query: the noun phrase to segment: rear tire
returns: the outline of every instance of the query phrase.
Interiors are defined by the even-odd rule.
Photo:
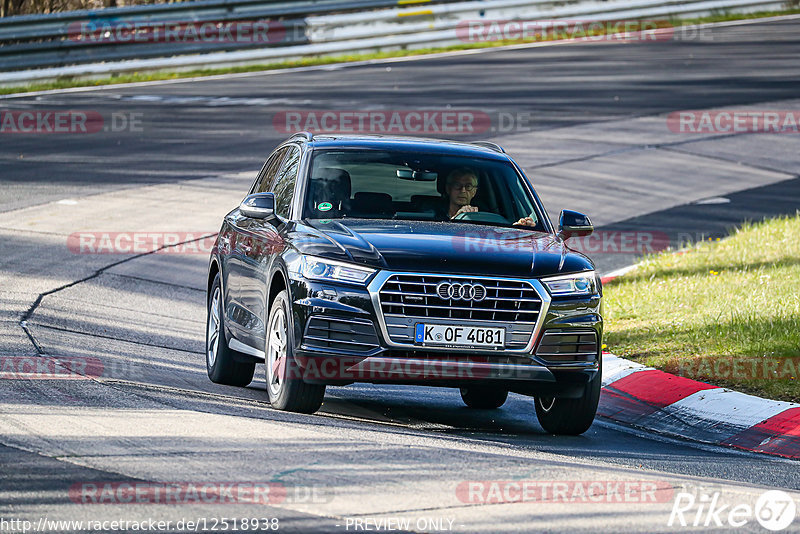
[[[255,366],[255,362],[241,361],[236,360],[237,353],[228,347],[225,337],[223,300],[219,273],[214,279],[211,289],[208,296],[207,309],[206,352],[206,361],[208,375],[212,382],[234,386],[246,386],[253,380]]]
[[[470,408],[477,409],[496,409],[502,406],[506,402],[508,395],[508,391],[504,389],[488,386],[474,386],[467,388],[461,388],[460,391],[463,402]]]
[[[603,366],[601,361],[600,369],[594,378],[587,384],[583,395],[576,399],[566,399],[539,397],[535,397],[535,409],[540,424],[548,433],[560,435],[579,435],[587,431],[591,426],[594,420],[598,406],[602,382],[601,371]]]
[[[302,378],[302,371],[294,357],[293,349],[294,345],[291,309],[287,291],[283,289],[275,298],[272,303],[267,324],[266,356],[265,361],[268,398],[273,407],[280,410],[312,414],[320,408],[324,397],[326,386],[306,383]]]

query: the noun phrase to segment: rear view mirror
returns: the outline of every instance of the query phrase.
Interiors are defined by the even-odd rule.
[[[246,217],[258,219],[266,219],[274,216],[274,194],[270,192],[249,195],[242,201],[239,207],[240,212]]]
[[[396,174],[398,178],[406,180],[417,181],[436,181],[438,177],[438,173],[435,172],[419,171],[408,169],[397,169]]]
[[[594,228],[588,216],[578,212],[570,210],[562,210],[559,219],[559,234],[563,240],[572,237],[580,237],[587,236],[593,233]]]

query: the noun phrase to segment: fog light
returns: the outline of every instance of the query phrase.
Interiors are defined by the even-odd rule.
[[[317,298],[329,300],[335,300],[337,296],[336,290],[332,288],[324,288],[316,291],[313,296]]]

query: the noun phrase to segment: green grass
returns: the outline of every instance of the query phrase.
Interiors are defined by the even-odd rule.
[[[94,79],[78,78],[66,78],[51,82],[30,84],[21,86],[0,86],[0,95],[78,87],[87,87],[116,84],[152,81],[157,81],[245,72],[256,72],[306,66],[324,65],[338,63],[423,55],[443,52],[493,47],[518,44],[522,41],[491,41],[493,42],[467,43],[443,47],[434,47],[410,50],[403,50],[331,56],[313,56],[301,59],[263,64],[240,66],[212,69],[202,69],[178,72],[170,71],[160,71],[126,74]],[[750,19],[800,13],[800,9],[789,9],[791,10],[762,12],[747,14],[737,14],[719,13],[708,17],[689,19],[673,19],[668,22],[674,26],[703,23]]]
[[[774,219],[755,224],[746,224],[729,237],[720,241],[698,243],[682,253],[664,253],[646,258],[636,270],[607,284],[605,290],[606,343],[609,350],[621,356],[670,372],[770,398],[799,402],[800,398],[798,379],[800,359],[800,212],[794,216]]]

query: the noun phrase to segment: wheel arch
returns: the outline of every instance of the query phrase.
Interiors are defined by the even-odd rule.
[[[210,299],[210,294],[214,279],[220,272],[219,264],[216,258],[212,258],[210,262],[207,281],[207,289],[206,287],[207,295],[207,299]]]
[[[278,267],[271,273],[269,287],[268,291],[266,307],[268,317],[273,302],[278,293],[283,290],[287,290],[289,293],[289,287],[287,283],[287,278],[282,268]]]

